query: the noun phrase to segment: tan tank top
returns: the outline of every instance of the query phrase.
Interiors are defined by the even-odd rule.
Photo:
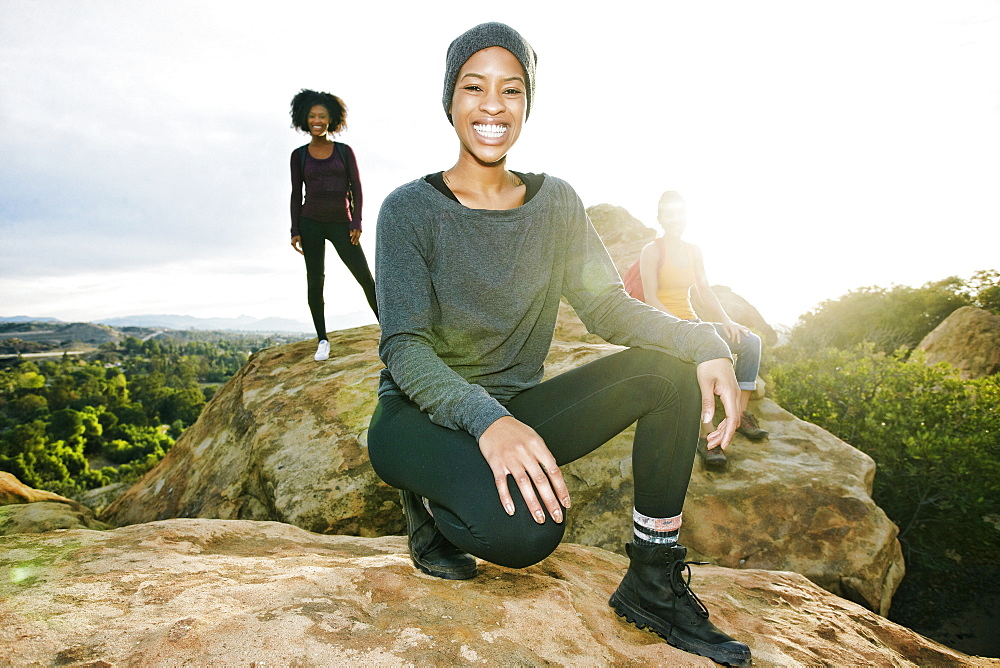
[[[696,281],[693,261],[688,244],[684,243],[686,260],[685,266],[678,266],[670,261],[669,249],[664,249],[665,255],[658,274],[658,285],[657,296],[670,313],[680,319],[691,320],[697,318],[690,300],[690,290]]]

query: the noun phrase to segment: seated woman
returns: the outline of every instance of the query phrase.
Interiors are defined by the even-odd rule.
[[[401,490],[413,564],[426,574],[460,580],[477,575],[475,556],[506,567],[525,568],[548,556],[561,540],[571,499],[559,467],[587,454],[638,420],[633,455],[635,500],[631,519],[635,538],[626,547],[632,563],[609,603],[619,615],[656,631],[677,647],[738,666],[750,662],[749,648],[717,629],[684,578],[686,549],[676,542],[701,421],[710,421],[718,394],[728,415],[708,437],[713,446],[727,446],[738,422],[738,391],[729,350],[710,325],[681,321],[629,297],[578,196],[568,184],[550,175],[508,171],[505,160],[531,110],[535,92],[535,53],[519,33],[499,22],[476,26],[453,41],[447,52],[443,107],[459,139],[459,158],[452,167],[401,186],[384,200],[377,225],[376,282],[381,328],[380,355],[385,364],[368,438],[370,460],[379,477]],[[561,296],[565,296],[593,333],[630,348],[540,383]]]
[[[675,191],[667,191],[661,197],[658,208],[658,220],[664,232],[664,236],[647,245],[640,254],[640,270],[645,301],[656,308],[684,320],[701,322],[691,305],[690,292],[695,290],[701,302],[707,310],[710,322],[736,356],[735,371],[740,389],[740,423],[737,430],[752,440],[760,440],[768,436],[748,409],[751,394],[755,390],[761,355],[761,339],[744,326],[733,321],[725,311],[708,282],[700,248],[681,239],[686,227],[686,212],[683,198]],[[722,448],[709,448],[706,438],[699,441],[698,453],[709,467],[725,467],[727,461]]]

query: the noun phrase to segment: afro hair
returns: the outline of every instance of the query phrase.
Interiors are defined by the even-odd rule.
[[[347,107],[339,97],[327,92],[321,92],[308,89],[303,89],[292,98],[290,112],[293,127],[305,133],[309,134],[308,120],[309,110],[316,105],[320,105],[326,108],[331,118],[328,131],[333,135],[342,131],[346,128]]]

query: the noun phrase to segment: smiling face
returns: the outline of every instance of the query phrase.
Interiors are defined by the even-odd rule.
[[[659,203],[658,210],[658,221],[663,229],[666,236],[679,239],[682,236],[686,226],[686,212],[684,200],[673,192],[664,194]]]
[[[307,119],[307,123],[310,135],[315,136],[323,136],[327,134],[331,118],[330,114],[326,107],[322,105],[313,105],[310,109]]]
[[[526,102],[526,78],[522,67],[515,56],[502,47],[490,47],[477,52],[461,67],[456,83],[450,111],[455,129],[462,146],[462,155],[484,165],[492,165],[502,161],[519,136],[525,118]]]

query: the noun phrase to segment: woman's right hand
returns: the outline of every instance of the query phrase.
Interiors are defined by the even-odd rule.
[[[291,244],[294,249],[300,254],[304,255],[304,251],[302,249],[301,240],[301,236],[293,236],[291,239]]]
[[[495,421],[480,436],[479,447],[494,475],[494,479],[501,502],[508,515],[514,515],[515,507],[507,484],[507,474],[512,475],[534,520],[541,525],[545,522],[545,514],[542,508],[543,502],[550,515],[558,524],[563,521],[563,507],[570,508],[569,493],[556,461],[540,436],[529,426],[510,416],[504,416]]]

